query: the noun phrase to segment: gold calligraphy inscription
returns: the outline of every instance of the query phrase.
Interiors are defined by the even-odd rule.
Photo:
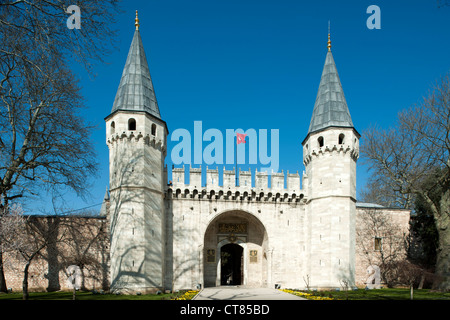
[[[250,263],[257,263],[258,259],[257,258],[257,250],[250,250]]]
[[[247,224],[243,223],[220,223],[219,226],[219,233],[247,233]]]

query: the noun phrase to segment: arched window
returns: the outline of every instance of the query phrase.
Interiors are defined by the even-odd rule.
[[[344,134],[341,134],[339,135],[338,144],[344,144],[344,140],[345,136]]]
[[[154,137],[156,134],[156,124],[152,124],[151,129],[151,133]]]
[[[324,143],[324,140],[322,136],[320,136],[317,141],[318,141],[318,143],[319,147],[323,147]]]
[[[136,120],[132,118],[131,117],[128,121],[128,130],[136,130]]]
[[[113,121],[112,120],[110,128],[111,134],[114,134],[115,132],[115,122]]]

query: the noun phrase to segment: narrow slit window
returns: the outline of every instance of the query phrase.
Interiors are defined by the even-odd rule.
[[[378,237],[375,237],[374,242],[374,250],[377,251],[381,251],[382,249],[382,238]]]
[[[340,144],[344,144],[345,136],[344,134],[340,134],[339,136],[338,143]]]

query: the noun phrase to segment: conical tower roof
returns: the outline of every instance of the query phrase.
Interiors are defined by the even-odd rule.
[[[328,50],[315,103],[311,120],[308,132],[308,134],[314,132],[330,127],[347,127],[354,128],[353,124],[344,94],[335,63],[331,50],[331,41],[328,39]]]
[[[144,111],[161,120],[160,113],[150,73],[143,45],[139,30],[139,22],[136,11],[136,28],[129,51],[118,89],[116,95],[111,113],[119,110],[134,111]]]

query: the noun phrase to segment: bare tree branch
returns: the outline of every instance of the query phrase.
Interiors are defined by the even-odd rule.
[[[421,196],[428,204],[433,214],[439,234],[439,245],[436,269],[440,276],[436,278],[444,279],[438,287],[447,291],[450,287],[450,72],[439,80],[421,103],[399,113],[397,126],[389,130],[374,128],[369,129],[364,135],[364,146],[361,150],[362,157],[369,166],[372,174],[369,180],[369,188],[373,189],[365,193],[366,197],[375,198],[377,193],[383,193],[383,198],[406,208],[413,208],[415,196]],[[440,191],[440,197],[435,196],[436,190]],[[434,183],[424,183],[431,178]]]
[[[83,101],[77,79],[69,67],[74,61],[82,64],[89,74],[93,75],[92,65],[97,62],[103,62],[108,53],[114,49],[114,31],[115,14],[119,12],[118,0],[79,0],[75,2],[80,8],[82,16],[82,29],[69,30],[66,23],[69,16],[65,11],[74,2],[70,0],[2,0],[0,6],[0,110],[0,215],[6,214],[5,209],[12,200],[18,201],[22,197],[49,192],[56,194],[65,188],[73,189],[80,196],[86,196],[90,179],[97,171],[96,157],[90,138],[93,127],[86,122],[81,115]],[[3,272],[0,268],[0,291],[6,291]],[[0,255],[0,266],[3,259]]]

